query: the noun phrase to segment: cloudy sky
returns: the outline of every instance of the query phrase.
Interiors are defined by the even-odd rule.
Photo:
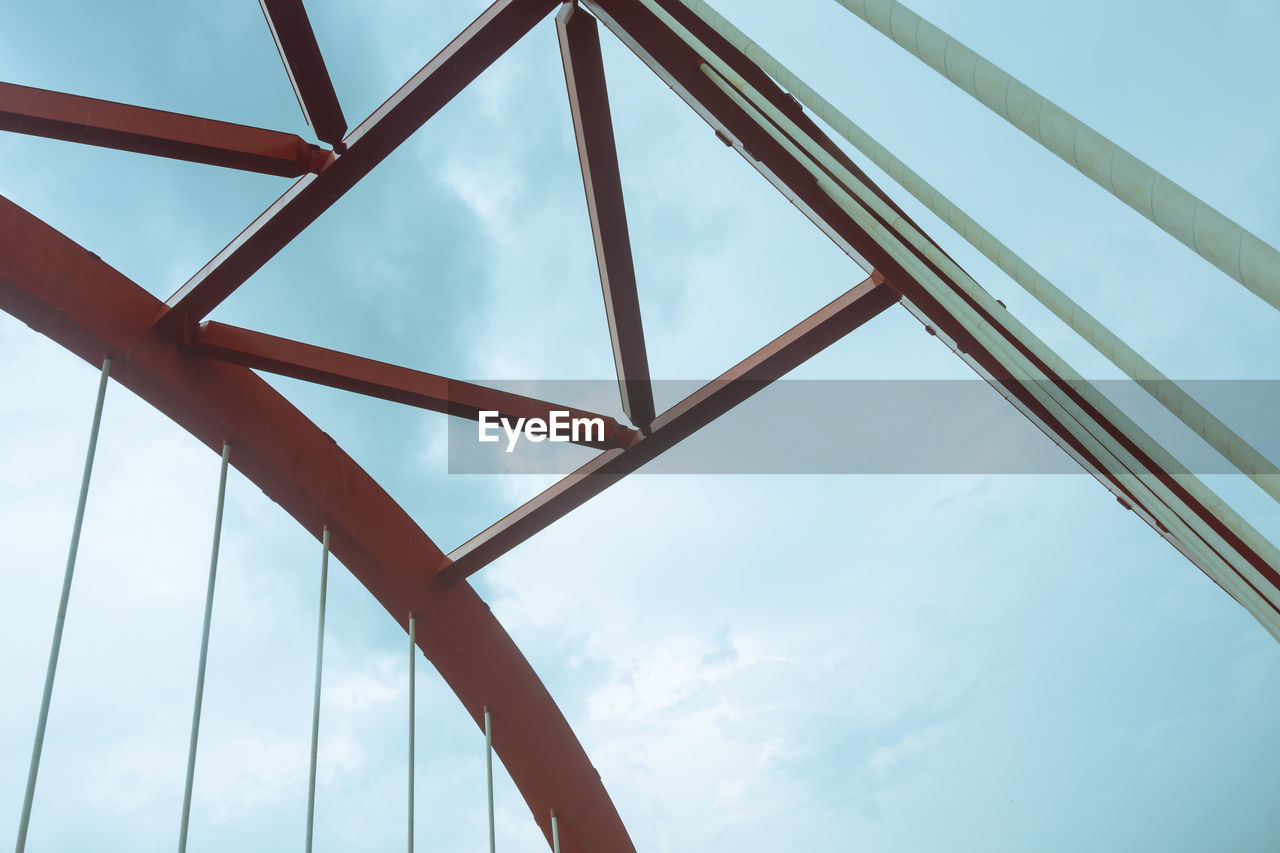
[[[1087,476],[695,476],[633,476],[489,567],[473,580],[574,725],[640,850],[1263,850],[1280,834],[1275,711],[1280,702],[1280,648],[1243,610]],[[220,308],[213,318],[452,376],[490,381],[610,378],[612,363],[553,23],[548,19]],[[171,850],[177,836],[218,458],[126,391],[110,389],[27,849]],[[1167,372],[1184,379],[1280,379],[1280,315],[829,0],[722,0],[718,8]],[[1088,0],[1067,4],[917,0],[913,8],[1274,244],[1280,243],[1279,5],[1263,0],[1207,4]],[[863,278],[861,273],[608,34],[603,39],[651,364],[662,379],[709,379]],[[189,849],[273,849],[303,842],[319,546],[274,504],[234,472],[229,487]],[[7,316],[0,319],[0,838],[16,830],[97,372]],[[0,80],[308,134],[257,5],[0,1]],[[286,188],[285,180],[5,134],[0,137],[0,190],[159,296],[167,296]],[[407,653],[403,632],[340,566],[331,573],[315,849],[394,850],[403,846]],[[275,378],[270,381],[343,445],[447,551],[546,485],[544,478],[448,475],[444,417]],[[350,124],[357,124],[483,9],[476,0],[307,3]],[[457,701],[419,660],[417,841],[425,848],[480,851],[485,845],[483,741]],[[968,370],[900,308],[892,310],[796,372],[804,378],[965,378]],[[1088,377],[1113,378],[1115,370],[887,181],[881,181],[973,275]],[[522,799],[498,770],[499,848],[546,849]],[[1280,540],[1280,512],[1244,478],[1214,477],[1211,484],[1274,541]],[[1245,435],[1266,436],[1275,424],[1235,423]]]

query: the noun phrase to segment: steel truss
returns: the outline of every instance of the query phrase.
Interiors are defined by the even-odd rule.
[[[112,357],[112,376],[216,452],[232,444],[231,463],[336,554],[404,629],[414,620],[414,640],[483,731],[493,719],[492,742],[547,840],[568,853],[635,849],[590,759],[533,670],[466,578],[893,305],[902,302],[1130,508],[1194,560],[1194,555],[1154,517],[1153,508],[1121,480],[936,297],[825,192],[796,158],[704,72],[704,59],[639,0],[592,0],[562,5],[556,21],[622,403],[632,427],[606,417],[607,436],[593,460],[448,555],[331,439],[253,371],[267,371],[466,418],[491,408],[519,418],[545,415],[555,404],[205,320],[214,309],[556,7],[559,0],[498,0],[350,133],[301,0],[262,0],[263,10],[306,119],[326,148],[283,133],[0,83],[0,129],[297,178],[287,191],[167,300],[159,301],[88,251],[7,199],[0,198],[0,307],[95,366]],[[671,409],[655,412],[598,31],[597,20],[626,44],[731,146],[865,270],[865,280]],[[1179,481],[1007,330],[1005,318],[964,297],[985,322],[1032,362],[1270,584],[1280,583],[1276,569],[1182,487]],[[902,212],[768,75],[678,0],[655,1],[900,216]]]

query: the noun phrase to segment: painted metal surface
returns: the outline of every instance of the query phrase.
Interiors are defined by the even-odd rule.
[[[567,411],[571,417],[599,418],[605,423],[604,443],[583,439],[577,443],[602,449],[630,446],[640,434],[619,424],[613,417],[420,371],[220,323],[206,322],[199,327],[190,345],[197,352],[210,358],[476,421],[481,411],[496,411],[509,418],[548,418],[550,410]]]
[[[302,0],[258,0],[306,121],[314,130],[318,138],[328,143],[341,153],[345,148],[343,138],[347,129],[347,124]]]
[[[666,451],[896,303],[899,295],[875,276],[858,285],[656,418],[649,433],[624,450],[605,451],[449,554],[438,566],[437,573],[443,585],[452,585],[464,579],[618,481]]]
[[[498,0],[344,139],[346,150],[323,174],[304,176],[170,297],[157,313],[156,331],[176,340],[183,337],[252,275],[416,131],[557,5],[553,0]]]
[[[0,232],[13,236],[0,247],[0,307],[95,366],[105,353],[114,353],[113,377],[215,451],[227,438],[234,443],[234,467],[315,536],[328,524],[332,552],[405,630],[410,611],[417,615],[417,644],[480,727],[484,704],[503,709],[504,719],[519,719],[519,726],[498,727],[493,746],[549,843],[551,809],[568,819],[560,834],[566,853],[634,850],[626,830],[586,753],[535,673],[481,599],[466,583],[444,590],[429,571],[444,558],[440,550],[395,501],[328,436],[248,368],[204,358],[155,334],[151,325],[162,303],[92,254],[8,200],[0,196]]]
[[[322,172],[333,160],[333,152],[307,142],[298,135],[7,83],[0,83],[0,129],[14,132],[187,161],[287,177]]]
[[[200,320],[554,8],[552,0],[499,0],[343,141],[333,129],[341,114],[325,71],[328,92],[302,91],[319,80],[314,35],[298,0],[261,0],[308,120],[346,153],[299,181],[164,304],[70,240],[0,196],[0,232],[14,237],[0,247],[0,307],[92,363],[116,354],[117,379],[212,449],[223,448],[235,442],[234,465],[309,531],[318,531],[332,550],[409,634],[411,661],[421,648],[485,734],[491,850],[495,847],[492,752],[497,751],[550,845],[573,853],[635,849],[598,775],[546,689],[465,578],[899,301],[1116,495],[1259,617],[1277,625],[1277,560],[1165,462],[1132,424],[1072,385],[1068,368],[996,304],[874,184],[769,76],[750,52],[678,0],[588,0],[562,9],[557,26],[625,410],[642,432],[608,421],[610,431],[598,457],[447,556],[326,434],[251,371],[256,368],[463,417],[487,408],[518,416],[544,416],[552,404],[263,334]],[[597,28],[588,8],[740,154],[872,277],[683,401],[655,418]],[[409,846],[413,840],[413,678],[410,670]],[[318,701],[323,633],[323,579],[315,681]],[[186,801],[189,807],[196,729],[194,724]]]
[[[645,430],[656,417],[633,261],[597,24],[592,17],[567,3],[556,16],[556,25],[601,282],[609,331],[624,411],[633,424]]]

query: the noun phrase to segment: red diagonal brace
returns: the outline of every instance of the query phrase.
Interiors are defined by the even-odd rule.
[[[899,301],[898,294],[875,275],[866,280],[655,419],[651,433],[640,438],[629,449],[604,452],[448,555],[436,572],[446,586],[467,577],[725,413]]]
[[[347,150],[322,175],[303,177],[168,299],[155,324],[157,332],[172,339],[184,336],[256,271],[385,158],[557,5],[555,0],[498,0],[346,138]]]
[[[654,418],[655,412],[628,229],[597,25],[592,16],[567,3],[556,17],[557,28],[609,328],[624,411],[635,425],[646,429]]]
[[[4,130],[163,157],[287,177],[322,171],[333,158],[332,153],[292,134],[7,83],[0,83],[0,129]]]
[[[263,12],[305,118],[320,139],[341,150],[347,124],[304,6],[302,0],[259,0]]]
[[[599,418],[605,423],[604,442],[581,441],[585,446],[608,449],[630,446],[638,436],[637,432],[621,426],[614,418],[484,386],[461,381],[220,323],[208,322],[200,327],[191,345],[197,352],[214,359],[476,421],[481,411],[496,411],[506,418],[548,418],[551,411],[564,411],[574,418]]]

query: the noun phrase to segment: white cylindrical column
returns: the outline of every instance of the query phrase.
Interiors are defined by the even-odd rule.
[[[1276,308],[1280,309],[1280,252],[1264,241],[1057,105],[894,0],[837,0],[839,3],[1126,204]]]

